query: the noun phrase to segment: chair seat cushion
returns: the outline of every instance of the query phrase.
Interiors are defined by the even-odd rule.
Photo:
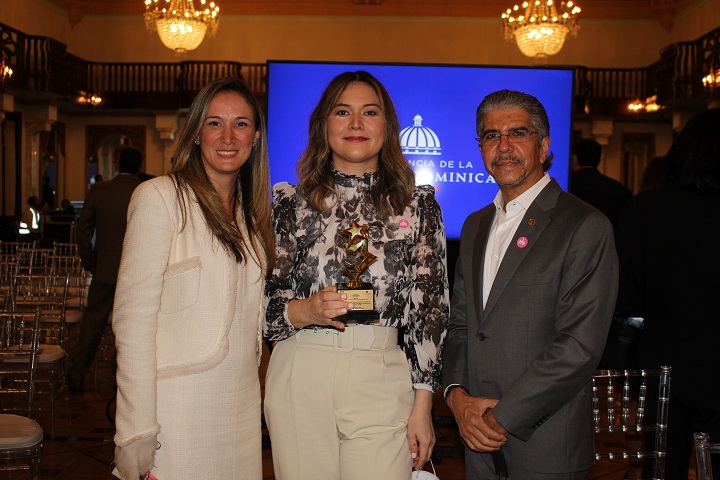
[[[40,352],[38,356],[38,363],[52,363],[64,358],[65,354],[64,350],[59,345],[51,344],[40,344],[39,348]],[[22,355],[4,355],[2,358],[2,362],[11,363],[28,363],[28,357],[27,353]]]
[[[35,445],[41,442],[43,438],[43,431],[40,425],[33,420],[22,416],[10,414],[0,414],[0,450],[23,448]]]
[[[52,363],[64,358],[65,352],[61,346],[54,344],[40,344],[40,354],[38,358],[38,363],[42,364],[45,363]]]
[[[79,310],[66,310],[65,323],[68,324],[74,324],[78,323],[82,320],[83,312]]]

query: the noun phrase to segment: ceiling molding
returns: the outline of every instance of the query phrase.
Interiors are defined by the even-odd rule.
[[[354,16],[402,16],[421,17],[430,16],[451,17],[456,16],[469,17],[499,17],[506,9],[514,4],[514,0],[358,0],[217,0],[221,15],[255,15]],[[660,8],[670,1],[676,13],[693,1],[691,0],[578,0],[579,5],[583,10],[580,18],[628,19],[658,19],[661,9],[664,15],[667,10]],[[89,2],[82,0],[48,0],[64,9],[77,8],[77,4],[83,4],[83,13],[89,15],[142,15],[145,9],[143,0],[93,0]]]

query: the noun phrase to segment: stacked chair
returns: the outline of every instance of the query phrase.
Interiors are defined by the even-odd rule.
[[[43,447],[43,431],[39,424],[30,418],[34,411],[33,407],[35,390],[35,384],[40,354],[40,312],[37,308],[34,312],[24,313],[0,312],[0,471],[10,471],[29,470],[31,479],[39,479],[40,459]]]
[[[51,416],[51,437],[55,439],[56,397],[63,393],[66,406],[68,421],[70,421],[69,393],[65,381],[65,363],[68,356],[65,347],[66,334],[65,319],[69,274],[57,275],[49,273],[21,273],[17,274],[13,285],[14,293],[11,300],[11,311],[16,312],[23,312],[39,310],[41,339],[41,353],[38,359],[40,375],[36,377],[36,383],[45,389],[38,390],[49,394],[49,409]]]
[[[629,461],[650,462],[653,480],[664,480],[668,418],[670,394],[671,367],[665,366],[655,370],[597,370],[592,378],[594,427],[596,435],[641,435],[640,444],[633,447],[629,441],[617,441],[613,445],[624,445],[624,448],[613,448],[610,452],[596,452],[596,460],[614,460],[623,459]],[[652,436],[654,449],[649,450],[642,439],[647,436]],[[596,441],[596,447],[604,442]],[[653,411],[650,416],[647,411]]]
[[[39,351],[36,359],[37,367],[31,383],[35,400],[47,395],[49,402],[32,402],[27,409],[29,416],[34,416],[35,411],[47,409],[51,417],[50,436],[55,439],[55,426],[57,414],[56,398],[64,399],[69,424],[71,419],[69,392],[65,381],[66,371],[70,350],[74,347],[85,303],[89,274],[82,268],[75,244],[56,244],[51,248],[40,248],[33,243],[0,242],[0,291],[3,313],[17,315],[37,312]]]
[[[90,275],[82,266],[80,258],[77,254],[77,247],[73,244],[55,244],[53,254],[50,260],[50,273],[57,275],[68,274],[68,297],[66,303],[65,319],[66,331],[66,347],[70,350],[74,347],[75,343],[86,304]]]

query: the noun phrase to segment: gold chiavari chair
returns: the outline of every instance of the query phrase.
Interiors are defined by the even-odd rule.
[[[67,411],[68,424],[71,420],[69,394],[65,380],[65,360],[67,356],[65,348],[66,340],[65,314],[69,279],[69,275],[35,274],[18,273],[15,278],[12,300],[12,308],[14,312],[33,311],[38,308],[40,312],[40,329],[42,336],[41,349],[42,353],[39,359],[40,372],[46,374],[43,378],[38,376],[37,383],[47,387],[46,391],[49,399],[49,408],[51,416],[51,436],[55,438],[56,397],[63,392]]]
[[[19,249],[31,249],[37,247],[37,241],[27,242],[16,242],[0,241],[0,255],[16,255]]]
[[[76,243],[65,243],[55,242],[53,245],[53,251],[54,255],[64,256],[68,256],[77,257],[78,255],[78,249]]]
[[[89,273],[83,268],[80,257],[76,256],[55,254],[51,258],[51,274],[58,275],[69,275],[68,293],[65,312],[66,340],[65,346],[68,351],[72,350],[75,344],[83,314],[86,306],[87,294],[89,283]]]
[[[17,258],[18,264],[17,273],[37,274],[48,273],[51,267],[51,258],[53,253],[53,249],[45,248],[21,248],[17,250]]]
[[[43,430],[37,422],[29,418],[33,412],[35,378],[40,354],[39,335],[39,311],[31,313],[0,312],[0,405],[2,411],[27,411],[27,416],[5,413],[0,413],[0,471],[12,471],[29,470],[31,479],[39,479],[39,470],[42,448]]]
[[[17,272],[18,266],[17,256],[14,254],[0,254],[0,303],[0,310],[8,310],[10,301],[9,296],[12,294],[14,279]]]

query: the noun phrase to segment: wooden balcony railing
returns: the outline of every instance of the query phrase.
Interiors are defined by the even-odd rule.
[[[15,73],[5,84],[10,87],[34,93],[42,93],[71,101],[81,95],[99,92],[103,98],[103,108],[142,109],[173,109],[188,107],[198,90],[211,79],[229,75],[243,78],[262,102],[267,98],[266,64],[245,64],[237,62],[203,61],[190,61],[174,63],[107,63],[89,62],[68,53],[65,45],[50,38],[28,35],[0,23],[0,51]],[[701,79],[711,68],[720,68],[720,27],[693,41],[673,44],[662,50],[658,61],[646,67],[634,68],[591,68],[579,66],[575,69],[575,97],[579,113],[588,108],[593,114],[623,114],[628,100],[643,99],[656,94],[658,104],[672,105],[706,96]]]

